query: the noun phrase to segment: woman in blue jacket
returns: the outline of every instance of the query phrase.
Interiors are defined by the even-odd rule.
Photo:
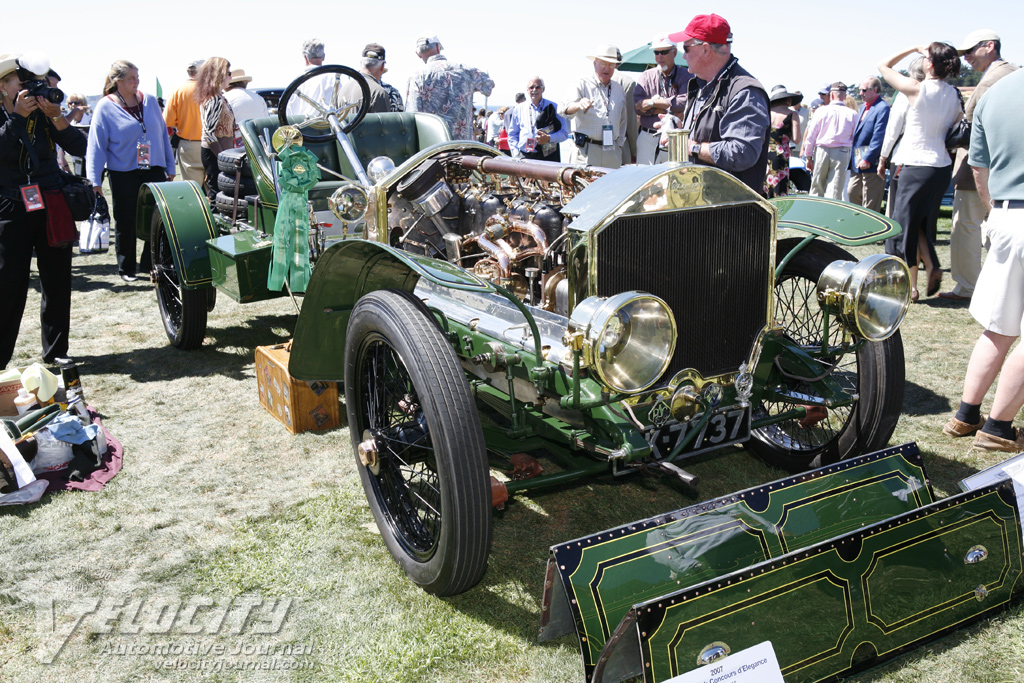
[[[89,135],[87,158],[87,175],[97,194],[102,192],[102,174],[106,167],[112,197],[116,236],[115,247],[119,276],[126,282],[136,281],[136,236],[147,239],[146,226],[136,226],[136,203],[139,190],[144,183],[174,180],[174,158],[167,131],[156,97],[140,92],[138,68],[124,59],[112,63],[104,84],[103,95],[95,107]],[[138,264],[142,273],[151,270],[151,254],[145,248]]]

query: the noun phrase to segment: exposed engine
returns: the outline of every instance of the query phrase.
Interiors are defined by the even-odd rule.
[[[389,232],[391,244],[407,251],[449,261],[471,271],[479,277],[509,290],[524,302],[563,315],[568,315],[565,242],[566,220],[560,209],[602,172],[595,169],[584,170],[556,163],[463,155],[458,153],[440,156],[424,164],[399,184],[389,199]]]

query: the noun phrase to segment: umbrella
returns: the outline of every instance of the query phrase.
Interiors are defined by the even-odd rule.
[[[656,65],[655,58],[650,41],[648,43],[623,54],[622,58],[623,62],[618,68],[619,70],[637,72],[641,72]],[[688,64],[683,55],[682,50],[678,50],[675,59],[676,65],[687,68]]]

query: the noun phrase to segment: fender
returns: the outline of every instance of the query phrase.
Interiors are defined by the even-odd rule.
[[[449,263],[407,253],[381,243],[362,240],[348,240],[331,246],[317,262],[308,285],[295,330],[293,347],[289,363],[289,372],[294,378],[306,381],[343,381],[346,332],[351,312],[358,300],[367,293],[382,289],[400,289],[412,292],[421,276],[443,287],[482,292],[496,291],[490,284]]]
[[[860,246],[880,241],[902,233],[902,228],[898,223],[875,211],[845,202],[808,195],[792,195],[769,199],[778,211],[778,229],[794,229],[824,237],[834,242],[849,246]]]
[[[178,182],[145,183],[140,190],[137,207],[137,225],[146,226],[147,233],[146,240],[150,239],[148,232],[155,211],[159,211],[172,248],[172,256],[182,287],[186,289],[212,287],[212,277],[207,240],[218,237],[207,199],[198,184],[193,181],[176,181]]]

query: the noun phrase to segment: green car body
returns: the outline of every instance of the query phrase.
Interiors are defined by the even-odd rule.
[[[677,464],[686,457],[740,443],[772,463],[798,471],[884,447],[892,433],[903,389],[903,357],[898,328],[909,301],[906,264],[880,255],[858,262],[838,246],[872,244],[900,232],[899,225],[876,213],[840,202],[802,196],[765,201],[726,172],[682,161],[613,170],[510,159],[480,142],[450,140],[444,122],[430,114],[350,114],[343,104],[323,111],[333,135],[306,143],[326,172],[309,194],[314,226],[313,267],[296,326],[289,370],[297,380],[343,382],[351,436],[368,497],[388,548],[414,582],[437,594],[454,594],[471,588],[484,573],[491,539],[491,510],[518,492],[556,487],[597,475],[623,476],[657,466],[695,483]],[[150,225],[159,303],[170,341],[183,349],[201,345],[215,290],[241,304],[283,295],[266,287],[278,198],[269,140],[284,118],[246,121],[241,130],[257,196],[241,218],[215,215],[193,183],[150,184],[139,195],[139,225]],[[488,467],[488,453],[513,468],[510,477]],[[303,78],[352,70],[323,66]],[[318,228],[328,205],[338,220]],[[284,92],[286,102],[302,78]]]

